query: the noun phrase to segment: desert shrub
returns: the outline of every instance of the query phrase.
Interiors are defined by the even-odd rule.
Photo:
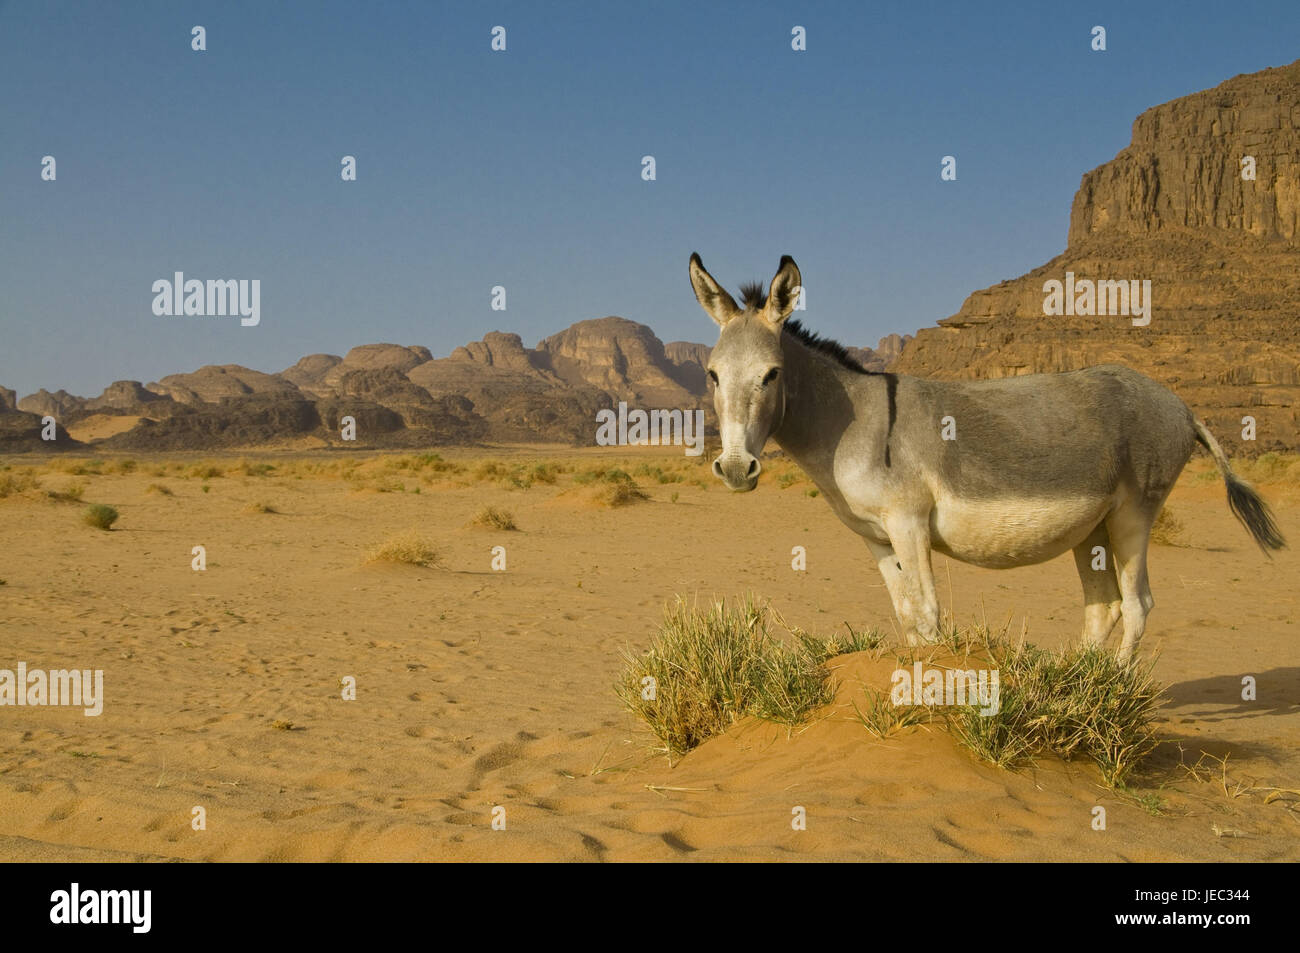
[[[0,473],[0,499],[18,495],[25,492],[39,488],[41,483],[31,468],[20,470],[6,470]]]
[[[104,504],[92,504],[86,508],[83,514],[83,522],[92,527],[108,531],[119,517],[118,511],[111,506]]]
[[[435,566],[440,556],[436,549],[415,532],[411,531],[393,536],[384,541],[373,545],[366,550],[365,559],[366,563],[383,562],[392,562],[427,567]]]
[[[490,505],[482,507],[471,521],[471,525],[506,531],[514,531],[518,529],[512,514],[505,510]]]
[[[615,482],[599,488],[594,497],[597,501],[611,507],[619,507],[629,505],[649,499],[648,495],[633,483]]]
[[[47,490],[46,494],[49,499],[58,502],[80,502],[87,488],[87,484],[83,479],[70,484],[63,490]]]

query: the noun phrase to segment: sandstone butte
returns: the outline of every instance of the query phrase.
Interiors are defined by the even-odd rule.
[[[1115,361],[1141,370],[1170,387],[1205,421],[1232,454],[1297,448],[1300,425],[1300,322],[1300,63],[1234,77],[1216,87],[1147,110],[1134,121],[1131,143],[1111,161],[1085,174],[1072,205],[1066,250],[1026,275],[972,293],[955,315],[919,331],[890,369],[901,373],[940,378],[987,378],[1068,370]],[[1153,300],[1150,325],[1136,328],[1128,317],[1044,316],[1044,283],[1049,279],[1063,280],[1067,271],[1091,279],[1150,279]],[[1255,443],[1242,442],[1243,416],[1258,421]],[[1243,179],[1243,157],[1254,157],[1255,180]]]

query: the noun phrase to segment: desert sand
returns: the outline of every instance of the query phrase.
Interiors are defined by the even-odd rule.
[[[362,480],[309,472],[338,453],[249,455],[276,468],[257,477],[232,470],[237,458],[137,457],[134,471],[107,455],[100,473],[73,474],[74,459],[7,458],[0,465],[36,467],[41,486],[0,501],[0,667],[103,669],[106,701],[98,718],[65,708],[0,707],[0,859],[15,860],[367,861],[372,860],[1300,860],[1300,658],[1294,549],[1266,560],[1226,509],[1222,485],[1198,456],[1168,504],[1184,525],[1176,545],[1154,545],[1150,568],[1156,603],[1143,646],[1167,695],[1156,726],[1162,742],[1127,793],[1107,790],[1093,765],[1043,757],[1034,768],[1011,772],[982,763],[933,724],[875,740],[851,714],[864,683],[887,689],[890,664],[859,654],[831,659],[837,699],[801,730],[746,721],[671,764],[613,694],[624,651],[644,648],[672,599],[762,595],[791,623],[815,633],[894,626],[889,600],[862,544],[800,480],[781,488],[776,465],[752,494],[729,494],[709,476],[707,460],[654,449],[639,453],[512,448],[444,453],[472,469],[482,462],[677,467],[685,483],[637,478],[650,499],[614,509],[597,503],[567,475],[523,489],[494,478],[419,478],[378,456]],[[1070,556],[1036,567],[994,572],[934,558],[942,603],[959,623],[983,619],[1053,648],[1076,638],[1083,618],[1079,585]],[[365,563],[366,547],[412,529],[440,550],[436,567]],[[1298,492],[1286,482],[1261,486],[1284,531],[1297,540]],[[512,533],[467,525],[485,503],[511,511],[520,529]],[[85,503],[111,503],[122,515],[109,533],[82,524]],[[226,471],[222,476],[184,476],[201,458]],[[807,547],[807,572],[791,570],[791,547]],[[1240,700],[1244,675],[1257,678],[1258,700]],[[207,571],[191,569],[194,546],[207,547]],[[505,546],[507,570],[492,571],[492,547]],[[793,808],[806,809],[807,830],[792,830]],[[341,698],[344,677],[356,678],[356,700]],[[1093,807],[1106,808],[1106,830],[1093,830]],[[80,503],[47,494],[81,486]],[[206,811],[206,830],[191,827],[195,806]],[[504,807],[505,830],[492,829],[493,808]]]

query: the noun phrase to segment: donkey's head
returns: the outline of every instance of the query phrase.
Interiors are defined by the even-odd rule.
[[[707,273],[698,254],[690,256],[690,276],[697,300],[722,330],[709,358],[708,374],[714,385],[714,398],[723,450],[713,463],[713,472],[733,490],[754,490],[761,468],[758,458],[768,437],[781,425],[786,407],[783,373],[782,325],[792,311],[800,292],[801,276],[791,256],[784,256],[766,295],[758,284],[742,288],[742,307]]]

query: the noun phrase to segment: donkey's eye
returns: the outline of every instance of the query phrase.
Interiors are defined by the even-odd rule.
[[[718,378],[716,372],[711,368],[707,370],[708,376],[715,386],[718,384]]]
[[[777,378],[780,372],[780,368],[774,367],[769,370],[762,380],[762,385],[765,386]]]

